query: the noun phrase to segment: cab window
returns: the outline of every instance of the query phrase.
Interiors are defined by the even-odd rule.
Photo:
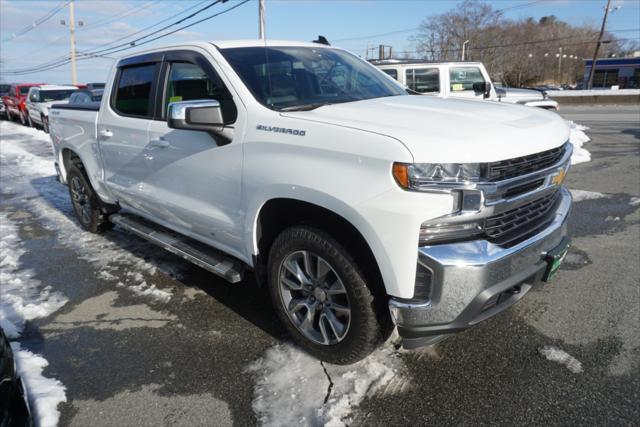
[[[146,64],[144,65],[127,67],[120,69],[119,77],[115,94],[114,107],[116,111],[124,115],[143,117],[147,117],[151,116],[149,108],[151,95],[151,89],[155,78],[156,68],[156,64]]]
[[[436,93],[440,91],[440,83],[439,68],[417,68],[415,69],[406,69],[406,77],[407,87],[419,93]]]
[[[170,103],[175,102],[198,100],[216,100],[220,102],[223,116],[226,123],[234,122],[237,112],[228,92],[219,79],[214,79],[210,78],[211,69],[209,74],[199,65],[187,62],[172,62],[170,66],[167,80],[164,104],[163,116],[166,115],[167,108]]]
[[[450,67],[450,89],[452,92],[463,91],[469,91],[473,90],[473,83],[484,83],[485,80],[479,68],[477,67],[470,67]]]

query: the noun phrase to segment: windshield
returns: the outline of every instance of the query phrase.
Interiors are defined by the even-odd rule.
[[[0,92],[1,94],[5,94],[9,92],[10,88],[10,85],[4,84],[0,84]]]
[[[32,86],[22,86],[20,87],[19,88],[19,94],[22,95],[26,95],[31,87]]]
[[[249,47],[221,49],[222,53],[259,102],[271,109],[287,111],[296,110],[308,110],[324,105],[406,94],[404,89],[381,72],[355,56],[338,49],[304,47]]]
[[[47,102],[56,101],[67,100],[75,90],[73,89],[66,90],[40,90],[40,102]]]

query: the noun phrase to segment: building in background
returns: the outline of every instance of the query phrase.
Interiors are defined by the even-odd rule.
[[[618,85],[620,89],[625,88],[640,88],[640,52],[636,52],[636,55],[631,57],[615,58],[605,58],[596,60],[596,67],[593,82],[593,88],[609,88],[613,86]],[[585,59],[584,78],[584,82],[588,81],[589,75],[593,61],[590,59]]]

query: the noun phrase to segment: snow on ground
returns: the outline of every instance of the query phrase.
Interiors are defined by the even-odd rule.
[[[0,326],[11,340],[20,337],[27,321],[48,316],[66,303],[67,299],[58,292],[53,292],[50,286],[43,286],[39,280],[35,279],[33,270],[20,269],[20,257],[26,253],[19,238],[17,227],[3,211],[0,215],[0,283],[2,287],[0,294]],[[26,384],[26,392],[38,426],[56,426],[59,416],[57,409],[58,403],[66,401],[65,388],[58,380],[44,377],[41,370],[49,364],[45,359],[26,350],[21,350],[19,342],[12,342],[18,373]]]
[[[57,310],[68,301],[61,293],[52,291],[51,286],[43,286],[39,280],[35,279],[33,271],[20,268],[19,258],[26,253],[18,236],[18,231],[16,226],[5,213],[0,213],[0,282],[2,286],[2,292],[0,292],[0,325],[10,339],[14,339],[19,337],[27,321],[47,316]]]
[[[553,346],[545,346],[539,350],[540,354],[544,356],[548,360],[565,365],[571,372],[575,373],[579,373],[583,372],[582,363],[576,359],[572,356],[564,351]]]
[[[636,206],[640,205],[640,197],[631,197],[629,204],[632,206]]]
[[[57,425],[60,415],[57,409],[58,403],[67,402],[64,385],[56,379],[44,377],[42,373],[43,369],[48,366],[48,362],[42,357],[27,350],[22,350],[20,344],[12,341],[11,345],[14,355],[16,364],[21,377],[25,384],[25,388],[27,392],[36,425],[43,427],[52,427]]]
[[[570,130],[570,142],[573,146],[573,152],[571,160],[572,165],[591,161],[591,153],[584,148],[583,145],[591,140],[584,131],[589,129],[588,127],[574,123],[573,121],[569,121],[571,129]]]
[[[29,209],[38,215],[47,228],[57,233],[60,241],[66,246],[77,251],[80,258],[90,262],[100,269],[98,277],[103,280],[116,282],[117,278],[114,274],[117,270],[139,273],[126,283],[132,286],[131,292],[166,302],[171,298],[171,293],[165,290],[159,290],[153,285],[149,286],[141,273],[151,276],[159,269],[168,274],[179,277],[181,269],[187,263],[180,261],[176,263],[175,257],[165,251],[127,233],[116,230],[105,236],[98,235],[83,231],[76,222],[67,188],[56,181],[49,137],[43,132],[4,121],[0,125],[0,159],[4,165],[2,172],[3,192],[17,192],[35,196],[28,200]],[[44,146],[46,149],[42,156],[31,153],[30,147],[42,152]],[[151,255],[152,260],[147,260],[148,255]]]
[[[586,200],[590,200],[609,197],[605,194],[599,192],[595,192],[583,190],[571,189],[570,192],[572,196],[573,202],[578,202]]]
[[[268,426],[323,425],[337,426],[349,424],[355,408],[367,397],[382,391],[393,393],[405,391],[409,385],[404,373],[404,365],[392,346],[388,345],[378,350],[362,361],[349,366],[337,366],[323,363],[290,345],[282,344],[269,349],[262,358],[254,362],[247,370],[257,376],[254,394],[253,409],[261,425]]]

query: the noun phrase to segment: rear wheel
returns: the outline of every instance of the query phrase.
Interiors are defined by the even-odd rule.
[[[373,295],[355,261],[343,247],[332,237],[318,230],[309,227],[297,226],[283,231],[273,243],[269,257],[269,289],[276,312],[296,342],[310,354],[324,361],[336,364],[349,364],[359,361],[378,347],[386,337],[385,324],[376,314]]]
[[[30,127],[34,127],[34,128],[36,127],[32,120],[30,116],[27,117],[28,126]]]
[[[109,222],[105,213],[103,213],[97,194],[94,191],[85,175],[83,170],[74,165],[69,168],[67,175],[67,180],[72,204],[77,218],[83,228],[88,231],[95,233],[100,233],[112,228],[113,224]]]
[[[19,114],[19,118],[20,122],[23,126],[27,126],[28,124],[27,117],[25,113],[21,111]]]
[[[48,117],[42,116],[41,119],[42,125],[44,132],[48,134],[49,132],[49,128]]]

